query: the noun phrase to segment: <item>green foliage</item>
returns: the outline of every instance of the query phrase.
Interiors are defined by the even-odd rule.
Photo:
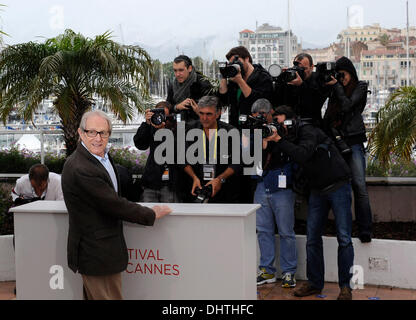
[[[398,158],[393,156],[390,166],[387,168],[382,166],[379,161],[374,158],[368,162],[367,168],[366,172],[367,176],[378,177],[416,177],[416,160],[410,161]]]
[[[32,165],[41,162],[41,158],[39,153],[35,153],[25,150],[19,151],[15,146],[9,150],[0,150],[0,173],[27,173]],[[132,174],[142,174],[148,155],[146,152],[142,153],[130,148],[115,148],[111,147],[109,152],[115,162],[129,169]],[[52,153],[45,153],[45,165],[48,166],[50,172],[61,174],[66,159],[65,155],[59,155]]]
[[[12,199],[9,191],[5,189],[1,184],[0,187],[0,235],[4,235],[13,234],[14,232],[13,220],[13,216],[10,212],[9,214],[8,211],[12,204]]]
[[[392,93],[385,105],[378,113],[378,123],[370,135],[369,144],[370,153],[377,158],[382,166],[387,169],[391,166],[394,159],[405,159],[408,163],[411,159],[412,152],[416,142],[416,88],[412,86],[407,87],[401,87]]]
[[[389,35],[384,33],[385,34],[380,35],[378,38],[378,39],[383,46],[387,46],[387,44],[388,44],[390,40],[390,36]]]
[[[133,174],[142,174],[147,160],[148,154],[147,152],[140,153],[137,151],[128,147],[124,148],[118,149],[111,147],[109,153],[113,159],[115,163],[117,163],[127,168]]]
[[[40,162],[40,156],[32,152],[25,150],[20,151],[15,146],[9,150],[0,150],[0,173],[27,173],[32,165]]]
[[[0,173],[28,173],[31,166],[37,163],[41,163],[41,157],[39,153],[36,153],[26,150],[19,151],[15,146],[9,150],[0,150]],[[45,152],[45,163],[48,167],[51,172],[60,173],[62,172],[63,167],[65,160],[65,156],[63,155],[60,156],[53,153]]]

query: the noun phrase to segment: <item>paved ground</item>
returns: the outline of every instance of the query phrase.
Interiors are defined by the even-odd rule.
[[[339,293],[339,289],[337,283],[326,283],[324,288],[320,296],[312,296],[300,298],[293,296],[293,289],[285,289],[281,287],[280,281],[273,284],[267,284],[257,287],[259,300],[336,300]],[[412,290],[386,287],[384,286],[374,286],[366,285],[364,289],[360,290],[353,290],[353,300],[416,300],[416,290]],[[0,300],[11,300],[16,298],[13,292],[15,286],[15,282],[0,282]],[[298,281],[297,284],[300,285],[305,281]]]
[[[282,288],[280,280],[278,282],[271,284],[265,284],[257,287],[259,300],[336,300],[339,293],[339,288],[337,283],[326,282],[323,290],[321,294],[300,298],[293,296],[293,289]],[[353,290],[353,300],[416,300],[416,290],[401,289],[382,286],[365,285],[363,289]],[[306,281],[297,281],[297,286],[299,286]]]

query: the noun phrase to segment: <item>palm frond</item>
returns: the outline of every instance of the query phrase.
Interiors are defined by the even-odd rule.
[[[396,156],[404,159],[410,161],[413,148],[416,142],[416,88],[408,86],[400,88],[391,95],[383,108],[378,112],[378,123],[371,133],[369,143],[369,147],[371,154],[377,158],[386,168],[390,165],[392,156]]]

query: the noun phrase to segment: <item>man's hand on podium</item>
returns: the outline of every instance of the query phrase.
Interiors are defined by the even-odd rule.
[[[152,208],[156,215],[156,219],[159,219],[171,213],[172,211],[173,210],[169,207],[165,205],[161,206],[157,205],[153,207]]]

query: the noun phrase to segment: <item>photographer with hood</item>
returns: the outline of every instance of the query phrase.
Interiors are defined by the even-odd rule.
[[[335,140],[337,145],[343,154],[352,172],[352,186],[354,194],[355,216],[359,231],[359,238],[363,243],[371,241],[372,231],[372,216],[366,184],[365,177],[366,164],[365,159],[365,152],[363,143],[367,141],[365,128],[362,116],[367,100],[368,84],[363,81],[359,81],[356,70],[351,60],[345,57],[341,57],[336,62],[335,67],[340,77],[338,77],[339,81],[333,78],[332,82],[333,86],[333,92],[330,98],[324,118],[325,129],[330,136]]]
[[[287,133],[280,136],[276,131],[269,140],[275,141],[281,150],[299,164],[309,182],[311,190],[309,200],[307,220],[307,242],[306,246],[307,260],[307,275],[308,281],[294,291],[294,295],[300,297],[320,293],[324,286],[324,261],[322,235],[328,214],[331,207],[334,214],[338,244],[338,275],[340,291],[338,300],[352,300],[352,294],[350,284],[351,274],[349,269],[353,266],[354,252],[351,238],[352,228],[350,169],[331,139],[320,129],[314,126],[294,117],[291,108],[286,106],[281,106],[275,109],[275,114]]]

